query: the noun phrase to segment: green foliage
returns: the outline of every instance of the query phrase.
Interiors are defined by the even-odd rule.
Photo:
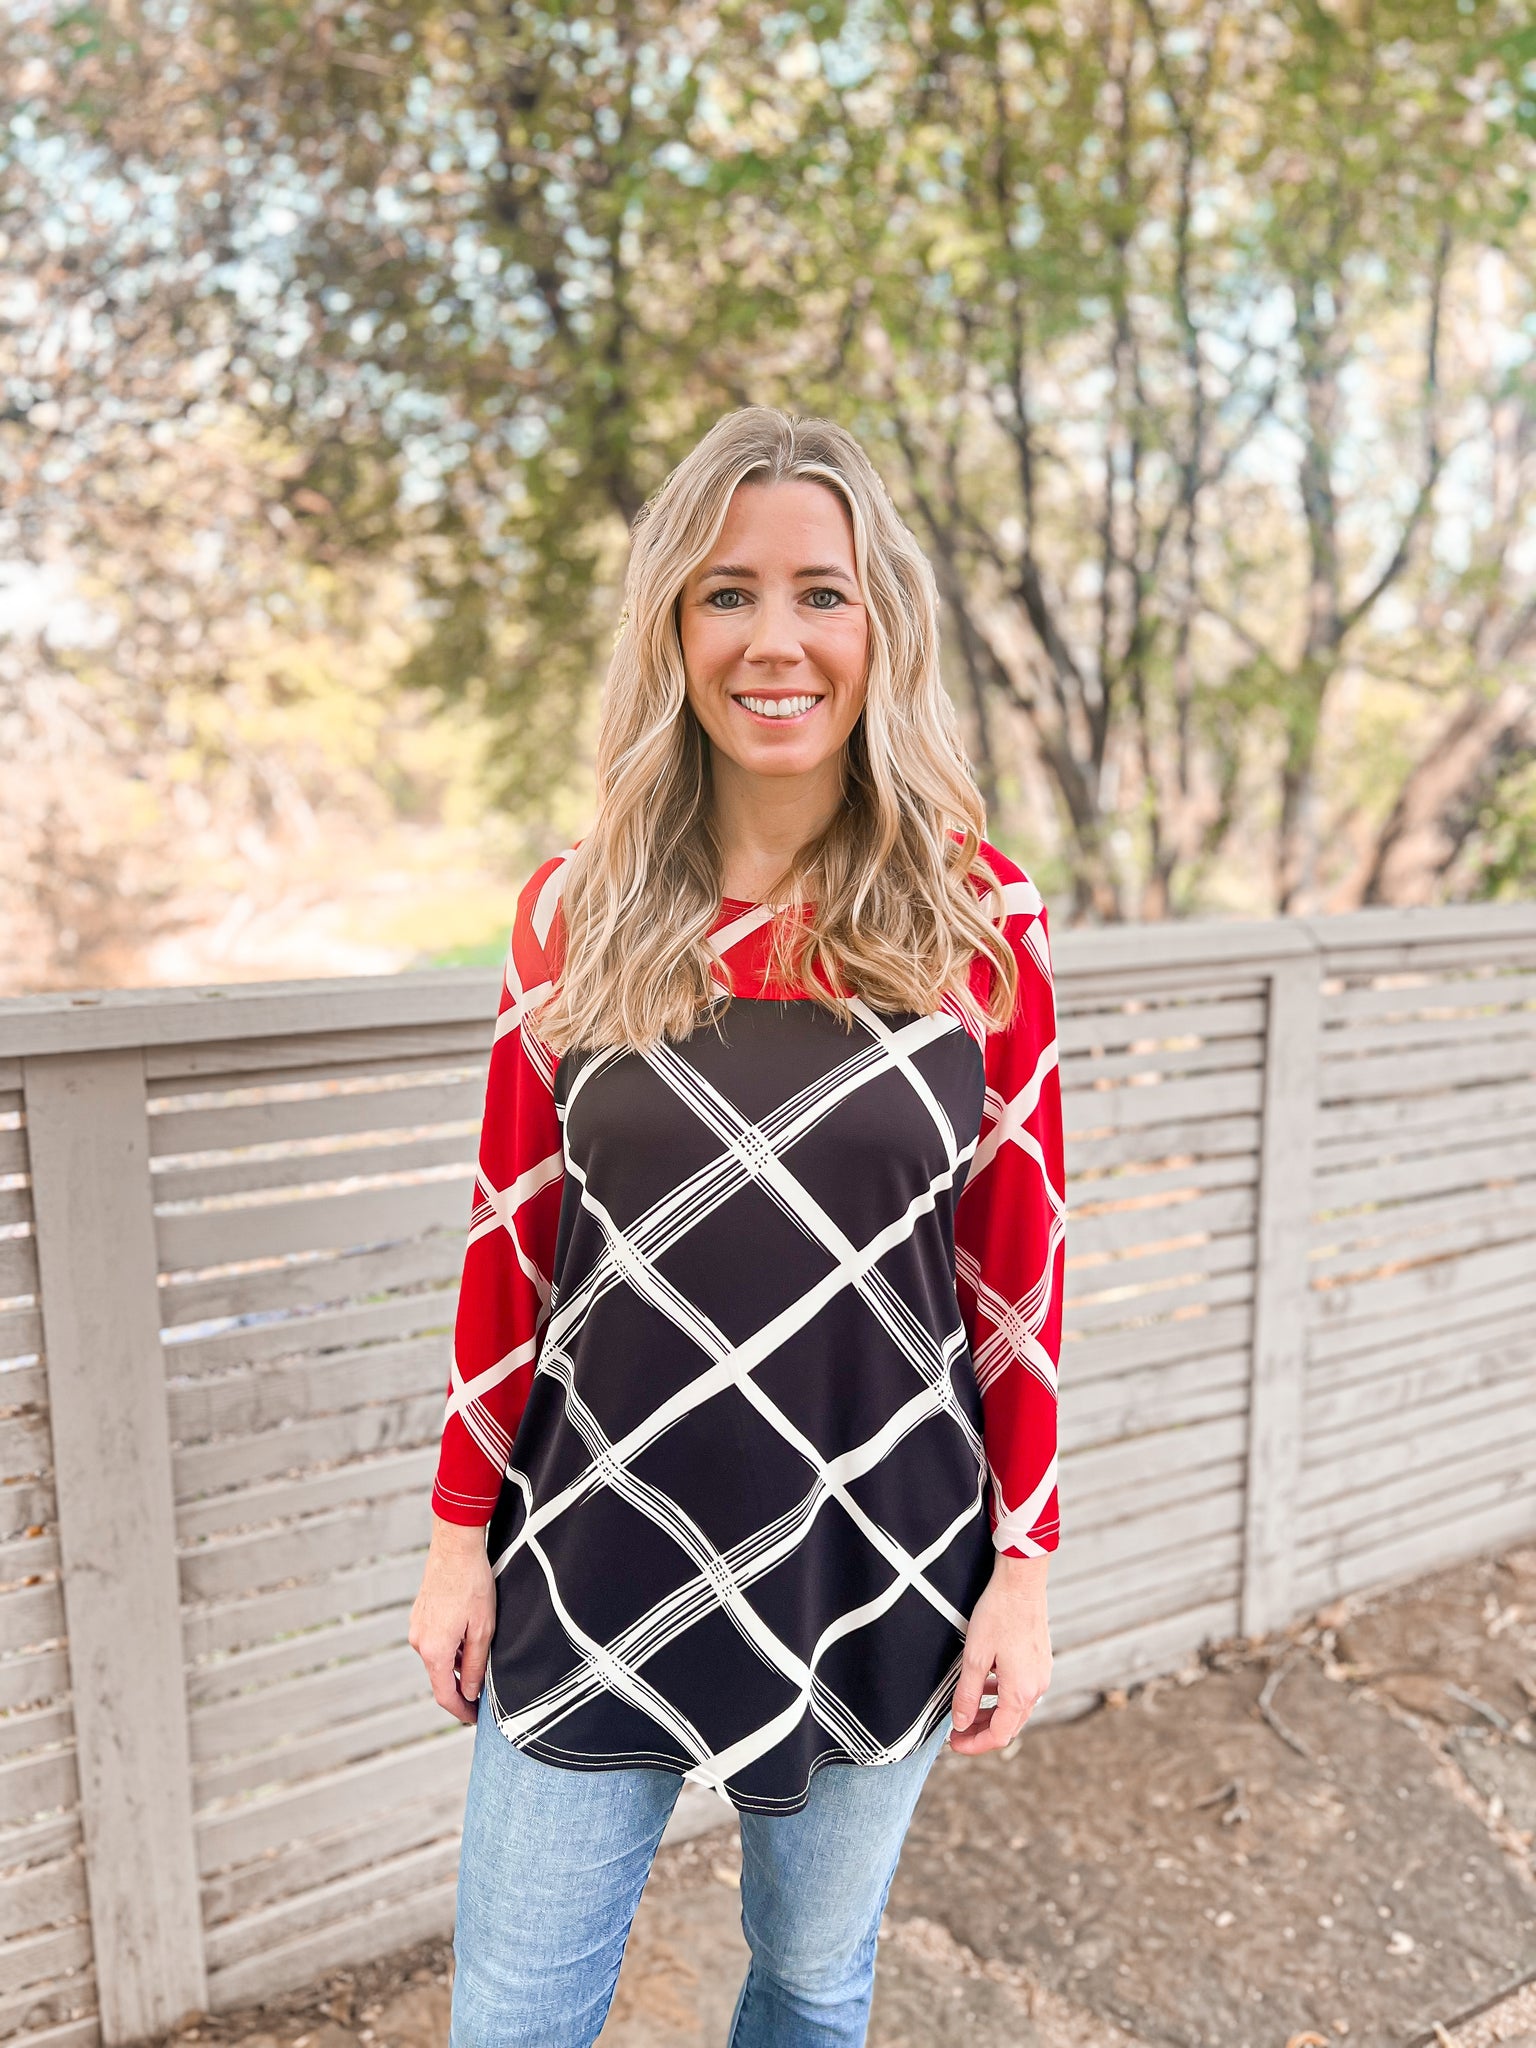
[[[756,399],[834,414],[864,436],[936,560],[957,689],[1003,840],[1068,877],[1077,908],[1112,917],[1146,904],[1198,909],[1217,860],[1261,861],[1240,814],[1253,757],[1278,760],[1280,867],[1303,865],[1342,675],[1413,671],[1426,712],[1406,751],[1424,744],[1456,688],[1518,660],[1518,643],[1443,623],[1517,614],[1533,480],[1522,452],[1482,522],[1446,465],[1458,440],[1528,446],[1529,391],[1478,342],[1468,303],[1482,251],[1507,265],[1510,334],[1532,316],[1533,31],[1514,0],[1108,0],[869,0],[784,7],[753,0],[365,0],[343,8],[259,0],[105,0],[5,30],[24,87],[1,168],[8,219],[33,222],[10,259],[40,286],[56,338],[8,361],[0,449],[18,547],[65,532],[136,621],[115,652],[152,700],[167,673],[216,695],[228,674],[230,637],[186,616],[198,588],[223,627],[256,615],[348,639],[382,587],[401,591],[396,683],[493,733],[485,787],[507,812],[554,821],[584,774],[629,524],[672,464],[723,409]],[[156,483],[163,450],[241,448],[196,521]],[[1530,847],[1515,829],[1488,870],[1516,874]],[[53,405],[58,446],[40,463],[30,437]]]

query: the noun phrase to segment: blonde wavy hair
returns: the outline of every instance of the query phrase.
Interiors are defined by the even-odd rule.
[[[551,1049],[652,1044],[690,1034],[727,995],[713,975],[707,936],[720,915],[723,861],[712,818],[710,743],[688,703],[677,608],[685,582],[717,541],[737,486],[809,478],[836,492],[851,520],[857,583],[869,617],[867,700],[843,750],[843,801],[822,833],[800,849],[772,895],[771,973],[852,1024],[847,987],[876,1009],[930,1014],[950,995],[977,1027],[1005,1023],[1016,998],[1017,969],[1002,930],[1002,886],[980,852],[985,812],[939,672],[937,591],[931,566],[858,441],[837,423],[752,405],[725,415],[674,469],[636,517],[624,588],[624,610],[606,678],[598,734],[596,820],[571,857],[563,882],[555,990],[533,1023]],[[995,964],[985,1007],[969,989],[969,969],[978,951]]]

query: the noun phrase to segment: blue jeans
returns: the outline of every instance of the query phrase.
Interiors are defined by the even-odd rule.
[[[641,1768],[588,1772],[551,1766],[518,1750],[500,1731],[482,1693],[474,1740],[458,1881],[449,2048],[589,2048],[604,2024],[640,1894],[683,1781],[669,1769]],[[728,2048],[857,2048],[864,2043],[872,1994],[878,1929],[906,1830],[926,1776],[948,1732],[948,1716],[910,1758],[883,1765],[827,1764],[814,1774],[806,1807],[786,1816],[742,1812],[742,1926],[752,1955],[730,2030]]]

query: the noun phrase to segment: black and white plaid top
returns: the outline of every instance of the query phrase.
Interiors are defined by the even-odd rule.
[[[1057,1047],[1044,905],[1022,870],[984,845],[1004,890],[1003,925],[1019,965],[1020,999],[1008,1027],[976,1037],[956,1004],[924,1016],[858,1009],[851,1034],[823,1007],[765,979],[767,910],[727,899],[711,940],[731,1002],[684,1041],[552,1058],[527,1019],[549,992],[564,854],[535,873],[519,900],[493,1052],[434,1506],[448,1520],[486,1523],[498,1608],[484,1695],[508,1739],[548,1763],[579,1769],[662,1766],[756,1811],[796,1810],[823,1762],[879,1763],[909,1754],[949,1711],[968,1617],[998,1550],[1037,1555],[1057,1546],[1056,1403],[1065,1211]]]

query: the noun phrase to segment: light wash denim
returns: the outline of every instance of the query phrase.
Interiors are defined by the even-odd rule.
[[[482,1693],[473,1749],[458,1881],[449,2048],[590,2048],[607,2015],[638,1900],[682,1782],[671,1770],[648,1768],[584,1771],[551,1766],[519,1750],[501,1733]],[[949,1715],[910,1758],[884,1765],[826,1764],[814,1774],[806,1807],[788,1815],[742,1812],[742,1925],[752,1955],[729,2031],[728,2048],[858,2048],[866,2040],[879,1925],[905,1833],[929,1769],[948,1734]]]

